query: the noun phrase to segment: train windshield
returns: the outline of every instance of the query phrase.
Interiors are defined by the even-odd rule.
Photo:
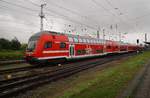
[[[37,42],[40,36],[40,33],[36,33],[36,34],[30,37],[27,48],[27,51],[31,52],[35,49],[36,45]]]
[[[27,48],[28,51],[33,51],[35,49],[36,45],[36,41],[29,41]]]

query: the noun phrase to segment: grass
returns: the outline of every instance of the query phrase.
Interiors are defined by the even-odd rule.
[[[128,60],[116,66],[110,67],[106,69],[105,69],[98,73],[94,79],[90,80],[81,81],[80,83],[76,84],[68,89],[64,91],[63,95],[58,98],[114,98],[126,87],[128,82],[132,80],[133,78],[137,73],[149,59],[150,57],[150,51],[148,51],[141,54],[140,54],[128,59]]]
[[[22,59],[23,57],[23,51],[19,50],[18,51],[8,50],[1,50],[0,53],[0,59],[3,60],[7,60],[7,59],[11,60],[18,59]]]

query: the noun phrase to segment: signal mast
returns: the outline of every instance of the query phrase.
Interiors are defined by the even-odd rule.
[[[41,23],[40,31],[43,31],[43,18],[45,18],[45,16],[43,12],[43,7],[47,5],[45,4],[41,4],[40,8],[41,6],[41,11],[39,17],[40,15],[40,25]]]

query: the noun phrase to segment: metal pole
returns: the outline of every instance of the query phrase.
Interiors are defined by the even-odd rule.
[[[103,40],[105,40],[105,29],[103,29]]]
[[[119,42],[121,42],[121,32],[119,32]]]
[[[103,52],[105,52],[106,45],[105,44],[105,29],[103,29]]]
[[[40,8],[41,6],[41,12],[39,16],[40,16],[41,22],[40,20],[41,26],[40,30],[43,31],[43,19],[45,16],[43,12],[43,7],[47,4],[41,4]]]
[[[145,42],[147,42],[147,33],[145,33]]]
[[[118,27],[116,23],[116,25],[116,32],[117,34],[117,29]],[[116,40],[117,42],[117,37]]]
[[[99,39],[100,38],[99,33],[99,29],[97,32],[97,38]]]

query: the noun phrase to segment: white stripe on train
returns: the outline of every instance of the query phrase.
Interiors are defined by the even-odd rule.
[[[68,59],[77,58],[81,58],[88,57],[97,56],[106,55],[112,53],[125,53],[129,51],[124,51],[118,52],[120,51],[116,52],[109,52],[97,54],[92,54],[86,55],[74,56],[76,55],[70,56],[60,56],[46,57],[40,57],[36,59],[42,60],[47,59],[51,59],[64,58]]]

